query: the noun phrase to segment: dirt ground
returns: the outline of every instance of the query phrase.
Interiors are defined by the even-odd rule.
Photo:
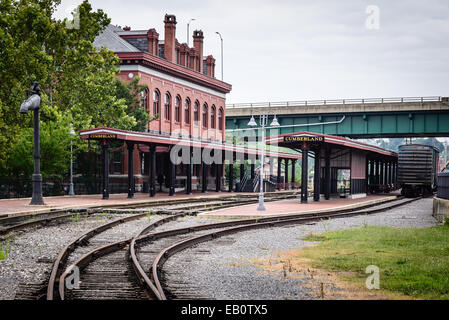
[[[279,276],[285,278],[298,278],[306,280],[304,287],[310,289],[315,296],[319,299],[328,300],[395,300],[414,299],[414,298],[396,293],[389,292],[385,290],[371,290],[367,289],[363,281],[356,281],[356,274],[349,272],[330,272],[311,267],[311,261],[301,256],[301,249],[282,252],[277,252],[276,257],[272,258],[255,258],[250,260],[251,264],[259,267],[264,272],[275,276]]]

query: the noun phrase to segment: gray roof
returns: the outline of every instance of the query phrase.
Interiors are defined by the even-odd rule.
[[[121,29],[117,31],[116,32],[120,35],[146,35],[148,32],[148,30],[135,30],[125,31]]]
[[[115,52],[141,52],[141,51],[120,37],[116,32],[122,29],[112,25],[108,25],[105,29],[94,41],[93,45],[97,48],[105,47]]]

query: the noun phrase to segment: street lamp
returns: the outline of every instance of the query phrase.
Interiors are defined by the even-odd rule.
[[[223,81],[223,39],[220,33],[218,32],[215,33],[218,34],[220,38],[221,42],[221,78],[222,78],[221,80]]]
[[[41,91],[38,82],[34,82],[32,87],[28,92],[29,98],[23,102],[20,108],[20,114],[26,114],[30,110],[34,110],[34,155],[33,153],[34,161],[34,173],[32,177],[32,184],[33,188],[32,199],[29,205],[45,205],[42,194],[42,176],[40,172],[40,159],[39,130],[39,110],[41,102],[41,96],[40,98]]]
[[[197,20],[193,18],[192,19],[191,18],[187,24],[187,45],[189,45],[189,26],[191,22]]]
[[[266,209],[264,205],[264,192],[263,185],[264,179],[265,145],[265,127],[267,126],[269,117],[268,114],[260,115],[260,123],[262,131],[262,148],[261,161],[260,176],[260,180],[259,204],[257,210],[260,211],[265,211]],[[258,126],[253,115],[247,126],[253,127]],[[275,115],[270,127],[278,127],[279,125],[276,115]]]
[[[70,163],[70,181],[69,194],[70,196],[74,196],[75,195],[74,191],[73,176],[73,141],[72,137],[76,135],[76,134],[73,128],[73,124],[71,122],[70,124],[70,129],[71,141],[70,150],[71,154]]]

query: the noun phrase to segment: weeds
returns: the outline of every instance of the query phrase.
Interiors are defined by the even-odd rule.
[[[78,224],[78,223],[80,219],[80,213],[75,213],[77,214],[72,215],[72,222]]]
[[[12,249],[12,245],[13,241],[10,240],[12,239],[8,236],[4,242],[0,242],[0,261],[2,260],[6,260],[11,254]]]
[[[152,212],[150,209],[146,215],[147,219],[149,223],[151,222],[151,218]]]

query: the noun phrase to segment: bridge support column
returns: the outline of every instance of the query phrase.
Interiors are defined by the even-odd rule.
[[[135,189],[134,178],[134,143],[127,143],[128,155],[128,198],[130,199],[134,198]]]
[[[102,143],[103,159],[103,195],[102,199],[105,200],[109,200],[109,145],[107,141],[103,141]]]
[[[245,172],[245,165],[243,160],[243,163],[240,163],[240,184],[243,181]]]
[[[151,144],[150,149],[150,165],[149,184],[149,193],[150,197],[155,197],[156,195],[156,188],[155,184],[156,176],[156,146]]]
[[[300,149],[302,149],[302,169],[301,190],[301,203],[308,203],[308,157],[309,149],[307,145]]]
[[[287,190],[289,189],[289,185],[288,172],[288,167],[289,159],[285,159],[285,176],[284,185],[284,189]]]
[[[326,200],[330,200],[331,186],[331,163],[330,159],[331,153],[331,148],[328,147],[326,150],[325,161],[325,181],[324,185],[325,193],[325,198]]]
[[[315,203],[320,201],[320,195],[321,191],[320,188],[321,170],[321,166],[320,149],[319,149],[315,151],[315,157],[314,176],[314,199]]]

